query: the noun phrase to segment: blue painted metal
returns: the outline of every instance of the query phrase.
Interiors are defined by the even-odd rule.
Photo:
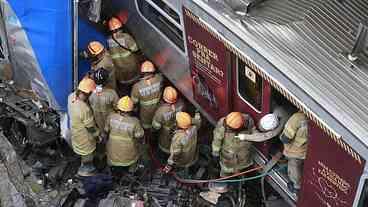
[[[66,110],[67,100],[67,96],[72,90],[72,77],[73,73],[72,60],[73,55],[72,46],[73,42],[72,35],[72,0],[53,1],[39,0],[29,0],[25,1],[13,0],[9,0],[9,3],[14,11],[27,35],[29,41],[32,47],[40,67],[43,76],[62,110]]]

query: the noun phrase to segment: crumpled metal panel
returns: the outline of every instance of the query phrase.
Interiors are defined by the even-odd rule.
[[[255,48],[263,48],[257,51],[262,55],[307,93],[350,131],[364,141],[368,136],[368,50],[361,54],[357,68],[344,56],[352,50],[359,23],[368,17],[368,0],[353,0],[340,3],[335,0],[269,0],[251,11],[250,15],[242,20],[246,32],[254,41],[246,42]]]
[[[13,71],[14,76],[13,78],[15,82],[18,87],[23,88],[30,89],[37,93],[41,98],[49,102],[52,107],[58,107],[58,105],[42,74],[39,64],[26,34],[19,20],[14,12],[10,6],[7,0],[0,0],[0,8],[3,15],[4,16],[5,28],[8,37],[9,49],[9,53]]]

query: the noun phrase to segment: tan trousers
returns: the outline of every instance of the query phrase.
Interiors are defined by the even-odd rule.
[[[290,180],[293,184],[295,189],[300,189],[301,187],[301,180],[303,172],[304,162],[304,160],[303,159],[293,158],[288,158],[288,176]]]

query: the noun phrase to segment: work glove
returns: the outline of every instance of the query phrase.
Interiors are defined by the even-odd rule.
[[[107,133],[103,132],[99,135],[98,140],[98,142],[102,144],[105,144],[107,141],[108,136]]]
[[[173,168],[171,165],[167,164],[162,170],[163,173],[167,174],[171,172]]]
[[[212,157],[214,162],[219,163],[220,157],[217,155],[213,155]]]
[[[195,119],[200,121],[201,120],[201,116],[198,110],[197,112],[196,110],[194,118]]]
[[[234,138],[236,138],[242,141],[247,140],[247,136],[250,136],[247,134],[238,134],[234,136],[236,137]]]

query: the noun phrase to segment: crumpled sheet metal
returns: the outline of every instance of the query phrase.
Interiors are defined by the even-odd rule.
[[[15,13],[12,9],[7,0],[0,0],[0,7],[3,18],[1,21],[4,21],[7,38],[9,46],[9,54],[12,65],[13,71],[14,76],[13,77],[16,84],[19,87],[33,90],[39,96],[43,99],[49,102],[53,108],[57,108],[58,105],[54,97],[45,80],[42,75],[41,69],[31,45],[25,32],[18,18]]]
[[[3,163],[0,163],[0,195],[1,207],[27,207],[25,200],[22,195],[22,194],[18,192],[14,185],[9,178],[7,169]]]

